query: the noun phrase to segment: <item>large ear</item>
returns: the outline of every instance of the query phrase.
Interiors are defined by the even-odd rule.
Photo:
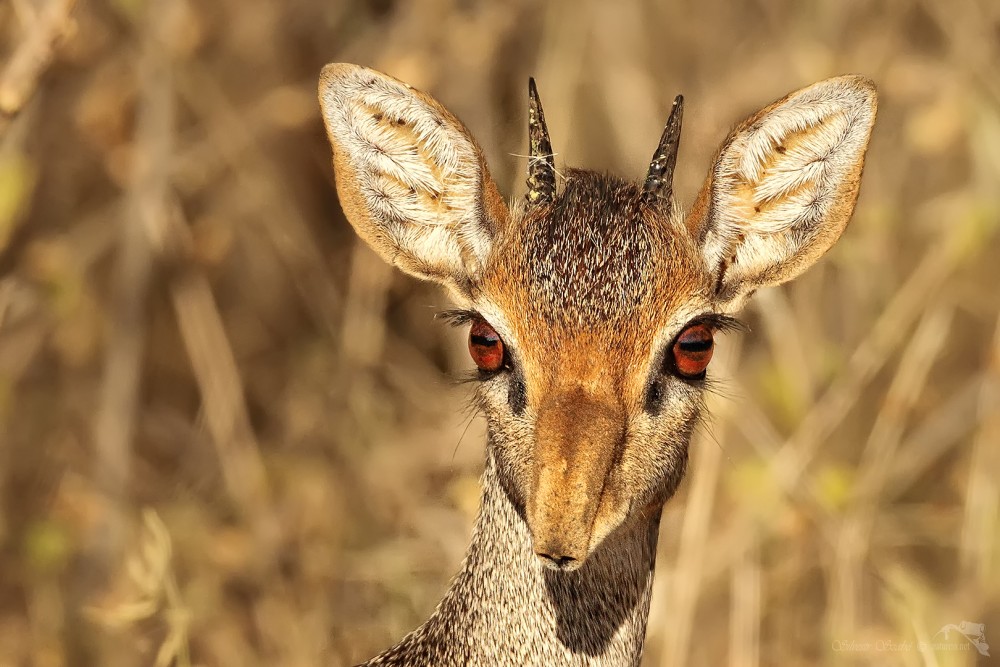
[[[877,103],[875,85],[861,76],[846,76],[826,80],[796,92],[753,115],[737,127],[723,143],[689,219],[689,227],[700,243],[708,268],[716,278],[716,298],[721,310],[736,310],[756,288],[780,284],[799,275],[831,247],[846,227],[856,202],[866,149],[876,115]]]
[[[506,221],[509,213],[489,174],[481,150],[462,123],[434,99],[387,75],[352,64],[329,64],[321,71],[319,98],[333,154],[337,191],[346,217],[362,238],[387,261],[412,274],[445,284],[460,294],[467,294],[489,252],[494,234]]]

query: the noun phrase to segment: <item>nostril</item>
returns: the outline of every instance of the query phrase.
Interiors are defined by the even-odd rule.
[[[547,566],[562,570],[572,569],[576,563],[576,558],[570,556],[549,554],[550,553],[536,552],[537,554]]]

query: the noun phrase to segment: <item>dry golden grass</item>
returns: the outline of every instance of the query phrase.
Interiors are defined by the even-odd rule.
[[[0,665],[340,665],[363,659],[385,647],[428,615],[460,562],[476,510],[483,433],[454,378],[469,366],[461,339],[432,318],[443,302],[434,289],[392,272],[357,242],[338,207],[314,90],[321,65],[338,60],[369,64],[433,93],[472,127],[507,195],[523,193],[527,75],[538,79],[559,162],[641,176],[676,92],[688,98],[677,190],[689,202],[718,143],[733,122],[785,92],[837,73],[862,72],[879,83],[880,109],[855,219],[833,253],[791,287],[760,295],[749,313],[753,332],[724,340],[713,422],[693,443],[691,475],[665,512],[645,665],[988,664],[976,650],[921,649],[944,625],[977,621],[1000,651],[1000,237],[1000,4],[990,0],[845,2],[838,0],[702,0],[698,3],[450,0],[372,1],[13,0],[0,6],[0,643]]]

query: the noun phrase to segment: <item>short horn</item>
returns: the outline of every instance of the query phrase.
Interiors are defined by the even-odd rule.
[[[665,127],[659,144],[653,156],[643,190],[644,200],[649,203],[661,202],[669,208],[672,204],[672,192],[673,178],[680,138],[683,110],[683,95],[677,95],[674,101],[671,113]]]
[[[554,158],[541,104],[534,79],[529,77],[529,114],[528,119],[529,141],[529,156],[527,186],[528,190],[526,197],[529,205],[542,205],[551,203],[555,196],[556,188]]]

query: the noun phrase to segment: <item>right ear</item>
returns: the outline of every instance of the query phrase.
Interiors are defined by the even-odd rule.
[[[719,310],[734,311],[758,288],[781,284],[801,274],[836,242],[847,225],[857,199],[865,155],[877,112],[877,96],[874,83],[856,74],[826,80],[793,93],[758,112],[736,127],[723,144],[689,218],[689,228],[701,245],[706,266],[716,281],[715,297]]]
[[[497,231],[505,224],[510,214],[489,173],[482,152],[464,125],[433,98],[385,74],[353,64],[328,64],[320,74],[319,99],[332,148],[337,189],[345,215],[357,232],[383,259],[409,273],[444,284],[466,297],[487,257]]]

